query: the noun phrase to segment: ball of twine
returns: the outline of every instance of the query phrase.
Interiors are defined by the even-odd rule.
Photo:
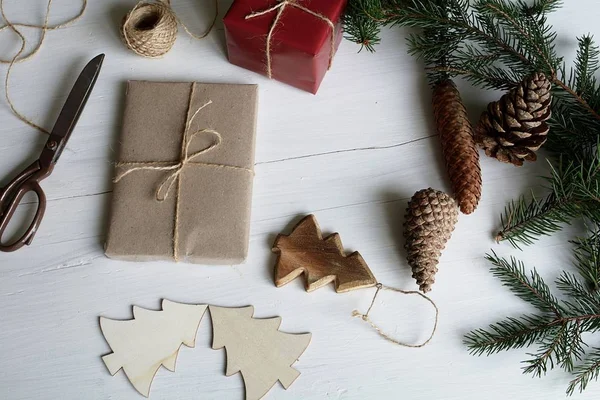
[[[126,46],[137,54],[149,58],[155,58],[160,57],[167,53],[173,46],[177,38],[178,26],[178,20],[168,0],[163,1],[151,2],[140,2],[127,14],[123,20],[121,31],[122,38]]]

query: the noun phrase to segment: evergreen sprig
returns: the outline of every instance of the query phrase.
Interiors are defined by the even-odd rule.
[[[586,285],[586,289],[600,305],[600,237],[597,229],[594,234],[587,238],[574,241],[572,242],[577,246],[574,250],[574,256],[577,262],[576,267],[580,274],[584,279]]]
[[[559,367],[575,375],[566,392],[571,395],[576,389],[582,391],[591,380],[596,380],[600,373],[600,361],[597,348],[586,354],[587,345],[582,338],[582,334],[588,332],[594,333],[600,330],[600,293],[595,289],[600,283],[597,264],[592,264],[577,259],[579,272],[585,283],[575,275],[565,272],[555,281],[556,285],[564,299],[559,300],[535,269],[528,274],[523,263],[513,257],[507,260],[492,253],[486,257],[493,264],[492,273],[516,295],[536,308],[536,313],[524,315],[517,318],[511,317],[491,325],[486,329],[477,329],[465,335],[465,343],[473,355],[488,355],[512,349],[537,346],[537,351],[528,354],[530,358],[524,361],[523,372],[538,377],[545,375],[549,369]],[[600,254],[600,243],[595,233],[594,237],[580,241],[580,257],[585,251]]]
[[[573,241],[575,265],[578,275],[565,271],[554,281],[561,296],[556,296],[536,271],[527,273],[525,266],[515,258],[503,259],[493,253],[488,256],[493,274],[516,295],[534,307],[534,313],[515,318],[511,317],[483,329],[475,330],[466,336],[465,341],[471,352],[478,355],[488,355],[509,349],[538,346],[524,363],[523,371],[540,377],[555,366],[572,373],[574,377],[567,390],[568,394],[584,390],[589,383],[600,376],[600,349],[588,347],[581,338],[583,333],[597,333],[600,329],[600,126],[600,85],[596,77],[600,69],[600,49],[589,34],[578,38],[578,51],[572,67],[568,67],[556,51],[556,33],[547,20],[548,14],[559,9],[562,2],[558,0],[350,0],[345,22],[347,37],[369,51],[375,51],[383,27],[401,26],[408,28],[409,53],[425,62],[428,78],[433,82],[443,78],[461,77],[475,86],[485,89],[510,90],[534,72],[543,72],[551,80],[553,98],[549,137],[544,147],[548,155],[549,174],[545,181],[545,193],[540,196],[522,196],[507,205],[501,219],[501,228],[496,237],[497,241],[507,241],[516,247],[533,244],[539,237],[560,231],[564,225],[582,220],[588,228],[587,237]]]
[[[584,391],[591,380],[597,380],[600,374],[600,349],[595,348],[593,353],[591,353],[588,359],[585,363],[575,368],[575,372],[576,378],[571,381],[567,389],[567,394],[572,395],[577,389],[580,393]]]
[[[523,196],[507,205],[504,213],[501,217],[501,229],[496,236],[497,241],[506,240],[519,249],[519,244],[533,244],[540,236],[549,235],[561,230],[564,224],[569,224],[573,220],[579,218],[586,218],[596,222],[600,221],[600,199],[598,195],[600,191],[600,154],[594,154],[582,162],[558,160],[554,165],[550,164],[551,176],[547,178],[549,193],[545,198],[539,200],[532,194],[530,200]]]

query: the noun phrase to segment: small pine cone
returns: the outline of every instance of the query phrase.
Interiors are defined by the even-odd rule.
[[[433,106],[437,129],[440,139],[447,169],[451,182],[453,193],[461,211],[465,214],[471,214],[476,208],[481,196],[481,188],[482,182],[478,151],[473,136],[473,130],[465,107],[461,99],[458,89],[452,80],[448,79],[436,84],[433,90]]]
[[[404,227],[405,245],[407,252],[407,259],[420,290],[426,293],[431,290],[441,253],[450,237],[458,220],[458,211],[455,201],[446,193],[429,188],[416,192],[410,201],[407,208]]]
[[[546,141],[549,128],[546,122],[551,116],[551,83],[543,73],[534,73],[509,92],[502,96],[500,100],[489,104],[486,112],[483,113],[475,131],[475,138],[477,142],[485,151],[488,156],[496,158],[500,161],[513,164],[519,166],[523,165],[524,160],[534,161],[538,158],[535,153]]]

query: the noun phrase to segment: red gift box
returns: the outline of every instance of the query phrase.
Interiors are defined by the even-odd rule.
[[[334,55],[342,39],[341,16],[348,0],[235,0],[224,19],[229,59],[231,63],[310,92],[316,93],[324,76],[331,64]]]

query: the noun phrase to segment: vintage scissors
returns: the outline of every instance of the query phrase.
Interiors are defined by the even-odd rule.
[[[97,56],[88,63],[79,76],[72,89],[63,107],[38,160],[33,163],[19,174],[5,187],[0,189],[0,252],[11,252],[17,250],[26,245],[30,245],[39,227],[46,208],[46,197],[39,183],[51,174],[81,114],[98,77],[104,57],[104,53]],[[20,202],[27,192],[34,192],[38,199],[38,207],[30,226],[20,238],[11,244],[2,244],[1,239]]]

